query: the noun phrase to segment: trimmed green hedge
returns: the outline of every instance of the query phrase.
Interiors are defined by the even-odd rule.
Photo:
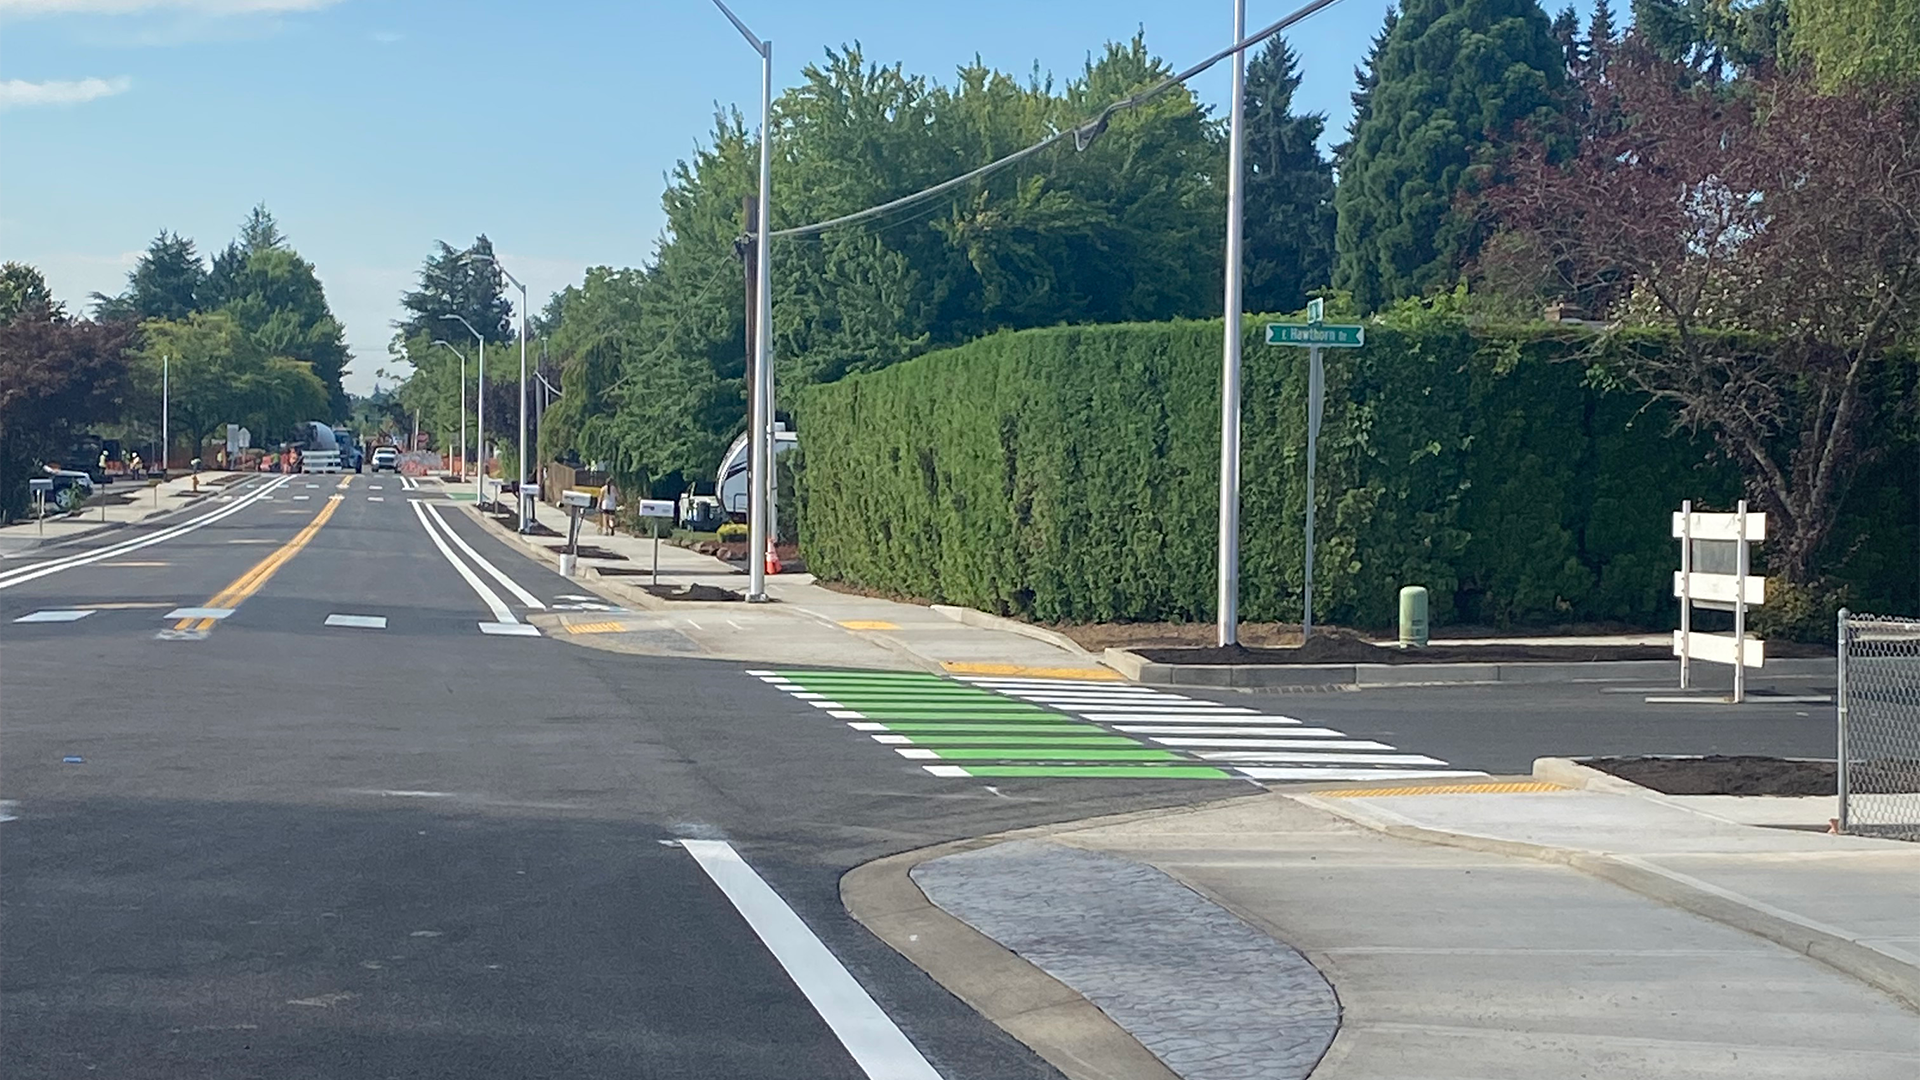
[[[802,546],[810,569],[823,578],[1046,621],[1208,620],[1214,611],[1221,333],[1218,321],[1058,328],[1007,333],[802,392],[797,411],[807,455],[799,480]],[[1573,335],[1548,326],[1476,331],[1446,308],[1404,308],[1368,325],[1364,350],[1326,350],[1327,406],[1319,449],[1316,610],[1319,619],[1367,627],[1391,624],[1400,585],[1427,585],[1436,622],[1663,621],[1671,617],[1670,576],[1678,554],[1667,527],[1682,498],[1725,502],[1737,497],[1738,477],[1710,461],[1707,444],[1668,435],[1668,415],[1590,384]],[[1248,319],[1243,357],[1242,615],[1249,620],[1298,620],[1302,577],[1306,350],[1264,345],[1261,320]]]

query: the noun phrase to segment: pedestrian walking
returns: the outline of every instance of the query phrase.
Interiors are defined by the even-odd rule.
[[[601,535],[614,535],[615,514],[618,507],[618,492],[615,484],[610,477],[602,488],[600,497]]]

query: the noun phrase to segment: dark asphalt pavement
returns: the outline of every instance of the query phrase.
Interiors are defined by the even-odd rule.
[[[0,564],[0,719],[5,731],[0,839],[0,1054],[7,1077],[860,1077],[865,1075],[722,893],[673,839],[728,839],[947,1079],[1010,1080],[1058,1075],[869,935],[840,906],[837,881],[850,867],[892,852],[1024,825],[1225,797],[1253,788],[1241,782],[938,779],[724,662],[607,653],[544,638],[482,635],[494,614],[436,547],[397,478],[296,478],[263,501],[162,543],[11,586],[18,568],[156,533],[150,525]],[[1470,768],[1517,772],[1542,753],[1630,750],[1822,753],[1831,713],[1810,705],[1732,714],[1573,687],[1379,691],[1221,699],[1326,722]],[[202,640],[162,640],[171,607],[203,605],[302,530],[335,493],[346,496],[325,526]],[[577,590],[440,501],[456,536],[546,605]],[[74,623],[15,623],[23,615],[60,608],[95,611]],[[386,630],[325,627],[330,614],[386,617]],[[482,569],[477,579],[524,620],[528,607]],[[169,519],[173,528],[216,505]]]

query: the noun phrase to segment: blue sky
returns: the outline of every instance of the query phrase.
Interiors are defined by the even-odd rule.
[[[0,257],[39,265],[58,296],[79,307],[89,291],[118,292],[135,256],[161,227],[193,237],[204,254],[223,246],[251,205],[264,200],[300,252],[315,263],[355,355],[347,387],[365,393],[384,364],[398,298],[437,238],[459,244],[484,231],[539,304],[592,264],[637,265],[648,259],[663,223],[658,201],[666,171],[708,132],[716,102],[757,110],[758,60],[708,0],[460,0],[0,0]],[[990,65],[1023,74],[1037,63],[1063,80],[1078,71],[1090,50],[1144,28],[1150,48],[1179,68],[1228,43],[1232,8],[1225,0],[975,0],[926,4],[873,0],[737,0],[733,8],[756,33],[775,40],[776,86],[791,85],[824,48],[859,40],[867,57],[945,79],[977,53]],[[1353,69],[1382,20],[1389,0],[1342,0],[1287,35],[1305,61],[1300,107],[1327,112],[1333,134],[1345,126]],[[1299,0],[1249,0],[1249,27],[1265,26],[1295,8]],[[1195,82],[1205,101],[1225,100],[1225,65]]]

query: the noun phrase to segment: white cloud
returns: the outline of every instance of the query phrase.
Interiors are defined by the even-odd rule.
[[[46,105],[73,105],[123,93],[131,87],[131,80],[123,76],[111,79],[87,78],[76,80],[50,80],[39,82],[14,79],[0,81],[0,109]]]
[[[164,11],[176,11],[204,15],[239,15],[309,11],[334,5],[340,0],[0,0],[0,15],[121,14]]]

